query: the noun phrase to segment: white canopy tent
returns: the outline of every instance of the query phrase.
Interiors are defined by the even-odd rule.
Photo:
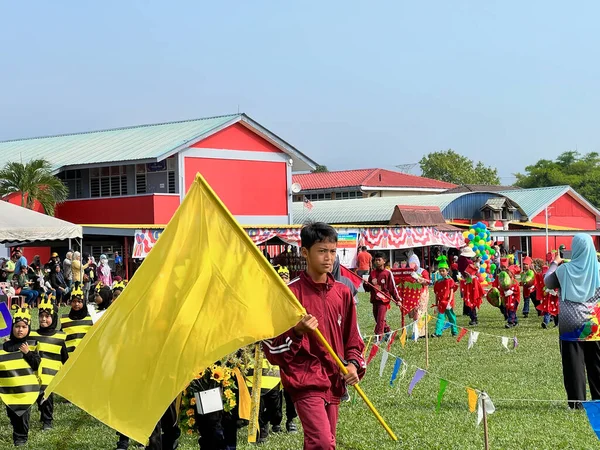
[[[0,243],[15,243],[15,245],[41,241],[57,241],[71,239],[82,239],[82,227],[63,220],[58,219],[5,201],[0,201]]]

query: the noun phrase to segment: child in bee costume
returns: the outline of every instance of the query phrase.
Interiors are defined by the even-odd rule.
[[[53,305],[51,296],[49,297],[44,297],[39,305],[39,322],[40,326],[37,331],[31,332],[31,337],[35,339],[38,344],[37,349],[41,359],[41,363],[38,372],[41,386],[40,393],[37,402],[40,413],[40,420],[43,425],[43,430],[47,430],[52,429],[54,401],[54,394],[52,394],[44,401],[43,396],[45,390],[56,374],[68,358],[68,354],[65,342],[66,337],[65,333],[56,329],[59,323],[58,314],[58,307]]]
[[[269,425],[271,425],[273,432],[281,432],[281,424],[283,416],[282,403],[282,387],[279,367],[269,363],[267,359],[263,356],[262,361],[262,372],[259,422],[259,435],[257,443],[261,443],[265,442],[269,434]],[[254,374],[254,361],[250,360],[246,367],[246,384],[251,391]]]
[[[74,351],[93,324],[92,318],[89,314],[85,304],[83,291],[78,284],[71,292],[71,309],[69,313],[62,316],[61,321],[62,331],[66,332],[66,345],[69,355]]]
[[[15,446],[23,446],[27,444],[29,428],[30,408],[37,401],[40,391],[40,385],[36,372],[40,365],[40,356],[36,350],[37,343],[30,336],[30,330],[31,316],[28,308],[17,308],[12,321],[12,326],[9,340],[3,343],[0,353],[0,397],[5,404],[7,413],[13,428],[13,441]]]

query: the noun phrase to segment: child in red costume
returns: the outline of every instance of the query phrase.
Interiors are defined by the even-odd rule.
[[[322,223],[314,223],[301,228],[302,254],[307,262],[307,269],[288,285],[307,311],[307,315],[294,327],[276,338],[263,341],[265,355],[270,362],[280,367],[282,384],[291,397],[304,430],[304,450],[333,450],[336,446],[336,429],[340,399],[346,392],[346,386],[356,384],[365,372],[366,365],[362,355],[365,346],[358,331],[356,311],[350,289],[341,282],[336,282],[331,273],[336,258],[337,232],[329,225]],[[343,375],[331,356],[312,331],[318,328],[347,367],[348,373]]]
[[[365,291],[370,293],[370,301],[373,307],[373,315],[376,323],[374,333],[382,338],[384,333],[390,333],[390,328],[386,322],[386,317],[387,311],[390,307],[390,297],[399,303],[399,297],[394,280],[394,276],[390,270],[385,268],[386,259],[382,253],[375,253],[373,261],[375,269],[370,272],[368,280],[364,282],[363,286]]]
[[[447,320],[452,326],[451,334],[455,337],[458,333],[456,317],[454,310],[455,301],[454,300],[454,294],[458,287],[449,274],[449,269],[446,261],[440,261],[438,268],[439,277],[434,284],[434,291],[436,298],[436,307],[438,311],[435,332],[431,337],[441,337]]]
[[[540,302],[537,297],[537,292],[539,292],[536,287],[535,279],[536,273],[532,258],[528,256],[523,258],[523,270],[521,276],[521,283],[523,291],[523,317],[527,318],[529,314],[529,309],[530,301],[536,309]],[[533,272],[533,280],[526,279],[530,273],[530,271]],[[538,311],[538,316],[542,314]]]
[[[539,305],[536,307],[543,315],[542,328],[546,329],[553,317],[555,326],[558,326],[559,302],[559,296],[556,290],[546,288],[544,282],[544,277],[548,270],[548,266],[543,266],[541,273],[536,273],[536,288],[541,301]]]
[[[521,293],[519,282],[516,280],[515,276],[518,270],[518,266],[513,265],[508,268],[507,272],[510,276],[512,282],[508,288],[504,287],[500,284],[500,292],[504,300],[504,304],[506,309],[507,323],[504,328],[511,328],[518,325],[517,310],[519,305]]]
[[[469,325],[478,325],[477,309],[481,306],[484,295],[484,290],[478,278],[478,269],[474,262],[470,259],[476,256],[471,247],[464,247],[458,260],[458,268],[462,278],[461,285],[461,293],[464,303],[464,310],[470,317]]]

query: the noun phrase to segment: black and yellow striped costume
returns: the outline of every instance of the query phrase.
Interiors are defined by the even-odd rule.
[[[262,358],[262,367],[261,395],[274,389],[281,389],[280,368],[269,363],[266,358]],[[247,365],[245,377],[246,383],[249,389],[252,389],[252,385],[254,373],[254,365],[252,361]]]
[[[61,324],[62,330],[66,335],[65,342],[69,355],[74,351],[93,324],[91,317],[87,314],[82,320],[72,320],[67,313],[61,317]]]
[[[22,416],[36,401],[40,392],[40,386],[38,377],[35,371],[24,358],[24,354],[19,350],[15,351],[7,351],[0,347],[0,397],[7,407],[14,411],[18,416]],[[27,339],[30,351],[35,351],[37,343],[32,339]]]
[[[41,358],[41,363],[38,371],[41,387],[43,393],[47,387],[63,364],[61,351],[66,342],[66,333],[57,330],[53,335],[49,336],[40,335],[38,332],[32,331],[30,336],[37,341],[37,349]]]

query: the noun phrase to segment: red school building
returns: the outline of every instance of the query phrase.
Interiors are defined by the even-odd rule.
[[[138,126],[73,134],[0,142],[0,165],[13,161],[16,154],[25,161],[36,158],[45,158],[52,164],[55,174],[69,187],[69,200],[57,206],[56,217],[84,226],[84,251],[98,257],[102,252],[111,258],[115,251],[130,255],[135,228],[150,228],[168,223],[198,172],[202,174],[240,223],[244,225],[292,225],[291,204],[292,172],[313,170],[317,163],[243,113],[186,121]],[[38,253],[44,262],[49,256],[50,248],[28,248],[26,254],[29,258]],[[63,248],[54,248],[63,256],[68,246],[66,242]],[[9,201],[20,204],[20,196],[14,196]]]

